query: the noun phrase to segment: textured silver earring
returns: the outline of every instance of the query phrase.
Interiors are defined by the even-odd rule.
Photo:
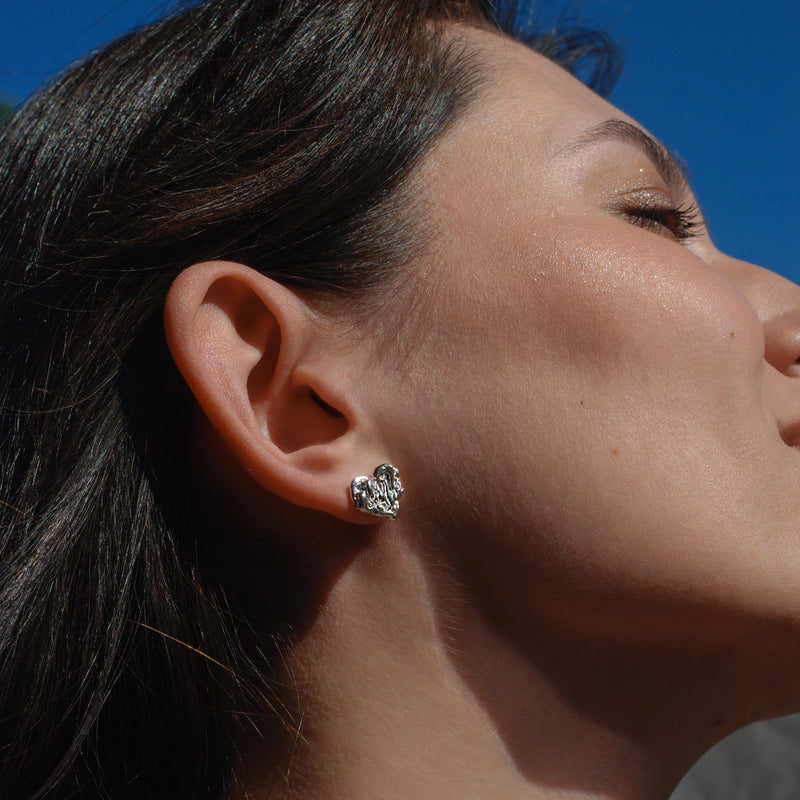
[[[390,464],[383,464],[375,468],[373,477],[359,476],[353,479],[350,488],[352,498],[356,508],[370,514],[396,518],[399,511],[399,499],[404,490],[399,477],[399,470]]]

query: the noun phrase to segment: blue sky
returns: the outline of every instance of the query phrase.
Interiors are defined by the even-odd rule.
[[[679,153],[687,161],[693,183],[719,246],[733,255],[760,264],[800,280],[796,237],[800,231],[797,143],[800,126],[800,2],[796,0],[673,0],[669,4],[638,0],[582,0],[582,20],[608,30],[622,43],[627,57],[624,70],[611,99]],[[0,95],[21,101],[40,83],[77,56],[157,13],[165,4],[160,0],[35,0],[19,1],[3,8],[0,38]]]

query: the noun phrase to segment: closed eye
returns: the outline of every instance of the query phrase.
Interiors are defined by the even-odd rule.
[[[644,203],[625,206],[618,211],[627,221],[658,234],[670,237],[678,241],[685,241],[698,235],[702,226],[700,210],[696,203],[682,206],[663,205]]]

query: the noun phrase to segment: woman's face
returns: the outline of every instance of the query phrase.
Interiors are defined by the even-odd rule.
[[[800,620],[800,292],[793,283],[715,250],[677,166],[642,128],[558,67],[522,46],[488,33],[475,33],[493,76],[483,97],[440,141],[422,168],[423,192],[439,232],[431,255],[420,263],[413,288],[425,319],[411,331],[414,355],[391,368],[403,377],[384,406],[391,450],[405,467],[406,507],[433,521],[468,582],[488,606],[507,616],[593,635],[666,644],[693,636],[705,646],[739,641],[744,619]]]

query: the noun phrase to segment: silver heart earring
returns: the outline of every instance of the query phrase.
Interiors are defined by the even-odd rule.
[[[383,464],[375,468],[373,477],[359,476],[353,479],[350,488],[351,495],[356,508],[370,514],[396,518],[399,511],[399,499],[404,490],[399,477],[399,470],[390,464]]]

